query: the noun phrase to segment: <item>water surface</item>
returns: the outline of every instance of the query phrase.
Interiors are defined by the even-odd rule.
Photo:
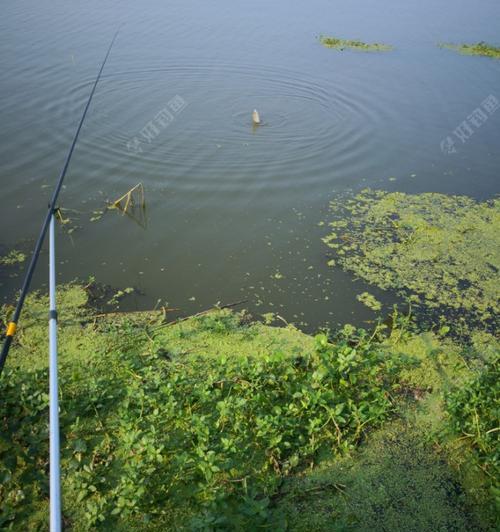
[[[135,287],[143,294],[129,299],[127,308],[152,308],[160,298],[188,314],[216,303],[245,299],[254,313],[273,311],[311,331],[324,323],[368,320],[374,316],[354,298],[367,287],[327,264],[326,249],[320,240],[331,195],[369,186],[408,192],[434,191],[488,198],[498,192],[500,112],[491,116],[455,153],[442,152],[441,143],[491,94],[500,100],[500,62],[486,58],[466,57],[436,47],[437,42],[487,41],[499,44],[500,4],[495,0],[484,0],[480,6],[464,1],[375,2],[367,0],[353,3],[335,1],[171,2],[6,0],[0,20],[0,172],[3,202],[0,214],[3,248],[31,248],[102,58],[116,28],[124,23],[94,98],[59,201],[78,228],[70,235],[60,229],[57,240],[60,282],[92,276],[115,287]],[[139,182],[144,183],[147,205],[147,227],[111,211],[94,222],[95,213]],[[394,52],[374,54],[335,51],[321,47],[316,37],[321,33],[393,44]],[[20,285],[20,278],[3,278],[0,295],[9,302]],[[39,288],[47,281],[46,254],[33,283]],[[253,130],[250,112],[258,108],[265,125]]]

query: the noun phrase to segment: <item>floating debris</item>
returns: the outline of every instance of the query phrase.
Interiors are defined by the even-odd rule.
[[[142,227],[146,228],[146,212],[145,191],[142,183],[140,182],[123,195],[113,202],[109,207],[111,209],[118,209],[123,215],[127,215]]]

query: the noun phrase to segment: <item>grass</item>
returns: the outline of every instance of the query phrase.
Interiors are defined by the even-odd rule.
[[[392,50],[392,46],[379,43],[367,43],[357,40],[349,40],[337,38],[336,37],[320,35],[319,39],[321,44],[326,47],[335,49],[341,51],[348,49],[367,52],[386,51]]]
[[[447,43],[439,45],[442,47],[453,50],[465,55],[472,55],[489,57],[496,58],[500,58],[500,47],[493,46],[482,41],[475,44],[451,44]]]

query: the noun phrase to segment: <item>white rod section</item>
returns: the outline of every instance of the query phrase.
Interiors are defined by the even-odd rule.
[[[60,472],[60,451],[59,428],[58,387],[57,334],[56,291],[55,252],[55,217],[53,212],[50,220],[49,241],[49,298],[50,302],[49,319],[49,386],[50,408],[50,532],[61,532],[61,527]]]

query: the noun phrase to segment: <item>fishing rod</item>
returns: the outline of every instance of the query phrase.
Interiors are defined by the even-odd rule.
[[[51,213],[49,229],[49,458],[50,472],[49,476],[50,510],[50,532],[61,532],[61,496],[60,473],[60,444],[59,421],[58,390],[58,362],[57,329],[56,290],[55,251],[55,214]]]
[[[54,190],[48,207],[48,211],[42,225],[40,233],[37,241],[27,270],[25,276],[18,301],[15,310],[11,319],[7,326],[6,335],[0,356],[0,376],[1,376],[12,341],[17,329],[17,325],[20,317],[25,299],[29,290],[32,279],[38,260],[43,243],[53,215],[56,210],[56,204],[77,141],[88,110],[105,65],[120,29],[119,27],[113,37],[92,88],[67,156]]]

